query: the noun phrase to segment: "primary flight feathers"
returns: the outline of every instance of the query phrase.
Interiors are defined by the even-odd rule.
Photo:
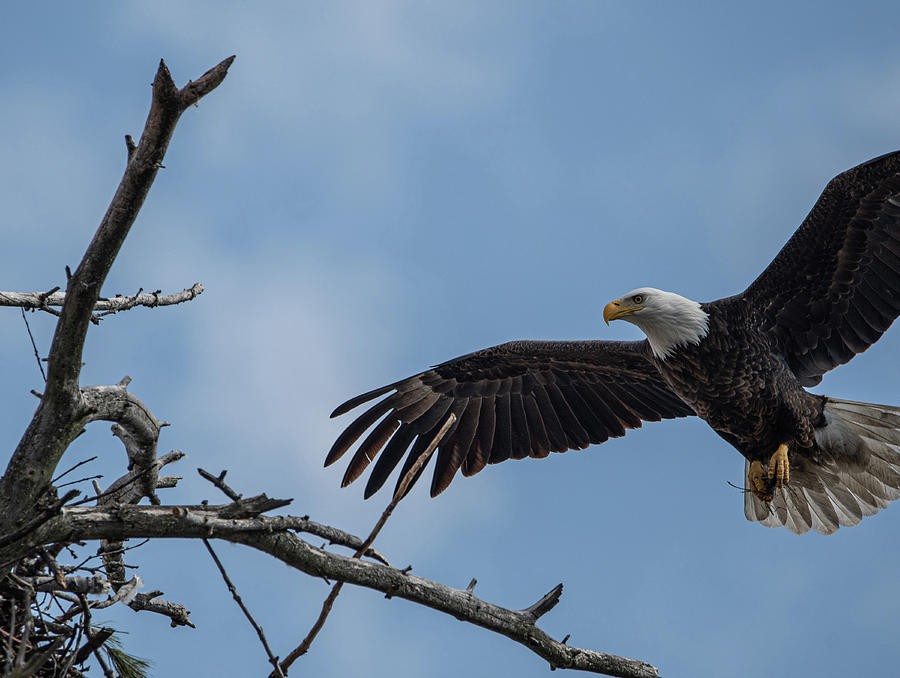
[[[352,399],[337,409],[332,416],[337,416],[390,391],[395,391],[356,419],[335,442],[326,460],[326,466],[339,459],[376,420],[391,411],[358,448],[344,476],[344,486],[358,478],[387,442],[372,472],[365,493],[366,498],[380,489],[416,435],[420,441],[408,456],[401,477],[414,462],[451,411],[457,416],[457,424],[447,433],[438,450],[431,491],[433,497],[445,490],[460,467],[464,475],[473,475],[489,463],[578,449],[625,434],[626,429],[641,427],[641,422],[691,415],[693,410],[669,389],[642,353],[644,342],[578,341],[574,342],[519,341],[485,349],[442,364],[420,374]]]

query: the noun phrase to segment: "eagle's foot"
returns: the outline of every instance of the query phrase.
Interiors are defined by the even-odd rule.
[[[789,483],[789,471],[788,448],[787,444],[781,443],[770,459],[768,465],[768,480],[774,480],[776,487],[782,487]]]
[[[765,502],[770,502],[773,498],[773,493],[769,487],[767,472],[763,468],[760,462],[755,460],[751,464],[748,473],[748,483],[749,489],[756,497]]]

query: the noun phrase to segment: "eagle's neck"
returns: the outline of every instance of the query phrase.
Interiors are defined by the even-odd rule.
[[[664,292],[662,299],[657,298],[657,302],[652,310],[648,308],[642,312],[631,315],[628,319],[636,325],[646,334],[653,353],[657,359],[666,360],[678,347],[692,344],[697,345],[709,332],[709,317],[699,303],[673,293]]]

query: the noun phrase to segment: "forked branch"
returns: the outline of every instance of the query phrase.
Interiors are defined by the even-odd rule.
[[[150,111],[139,143],[129,153],[124,175],[106,213],[75,272],[69,277],[64,301],[48,356],[46,385],[40,404],[12,457],[0,482],[0,534],[8,534],[34,517],[42,494],[48,491],[57,464],[63,453],[91,416],[90,407],[85,403],[79,384],[84,342],[104,281],[148,193],[162,162],[180,116],[186,109],[220,84],[225,77],[234,57],[229,57],[196,80],[179,89],[174,82],[165,63],[161,61],[153,84]]]

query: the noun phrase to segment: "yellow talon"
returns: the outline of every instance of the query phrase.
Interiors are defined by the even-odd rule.
[[[766,472],[759,461],[752,461],[748,473],[748,479],[749,489],[761,500],[767,502],[771,501],[773,497],[773,493],[768,489],[767,476]]]
[[[775,481],[776,487],[781,487],[789,483],[789,468],[788,449],[787,445],[782,443],[773,454],[770,459],[768,465],[768,478]]]

